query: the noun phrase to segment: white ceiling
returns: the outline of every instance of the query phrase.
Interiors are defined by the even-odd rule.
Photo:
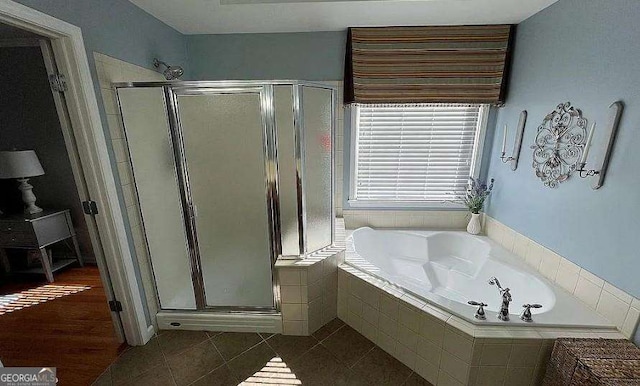
[[[210,0],[129,0],[134,4],[181,32],[187,34],[258,33],[286,32],[336,31],[352,26],[448,25],[518,23],[557,1],[558,0],[382,0],[378,1],[366,0],[362,1],[292,0],[227,0]]]

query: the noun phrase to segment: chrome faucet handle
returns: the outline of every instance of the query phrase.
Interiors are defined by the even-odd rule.
[[[525,304],[523,305],[524,309],[521,315],[520,314],[520,319],[526,322],[533,322],[532,317],[531,308],[540,308],[543,306],[540,304]]]
[[[484,307],[488,305],[482,302],[472,301],[468,301],[468,305],[478,306],[478,308],[474,316],[477,319],[482,320],[486,320],[486,316],[485,314]]]

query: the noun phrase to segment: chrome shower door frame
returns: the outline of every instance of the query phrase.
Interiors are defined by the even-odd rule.
[[[184,224],[187,236],[191,275],[197,310],[231,313],[277,313],[280,309],[280,298],[275,270],[275,262],[281,249],[278,194],[277,145],[274,121],[273,85],[257,82],[253,83],[247,82],[238,83],[220,82],[137,82],[114,84],[114,88],[153,87],[162,88],[165,99],[165,105],[168,117],[172,144],[177,172]],[[198,245],[198,238],[194,206],[192,198],[182,128],[180,120],[177,96],[184,95],[240,94],[238,93],[255,93],[259,95],[263,146],[265,165],[265,189],[270,247],[269,254],[272,281],[273,307],[207,306],[203,274]]]
[[[323,89],[331,91],[331,122],[332,126],[331,131],[331,203],[330,205],[332,213],[331,224],[331,243],[324,248],[331,246],[335,241],[335,145],[337,122],[337,93],[335,88],[324,84],[309,82],[294,82],[293,87],[294,129],[295,143],[295,147],[294,151],[296,166],[296,179],[298,183],[298,217],[300,254],[302,258],[315,251],[309,251],[307,245],[307,220],[305,171],[306,167],[305,146],[304,111],[302,107],[304,95],[303,91],[303,87],[310,87]]]

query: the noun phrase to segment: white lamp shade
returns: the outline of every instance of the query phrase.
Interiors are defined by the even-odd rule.
[[[44,171],[34,150],[26,150],[24,151],[0,151],[0,179],[4,179],[23,178],[39,176],[44,174]]]

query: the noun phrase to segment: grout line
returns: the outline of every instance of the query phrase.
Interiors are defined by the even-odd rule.
[[[158,345],[158,350],[160,350],[161,356],[162,354],[164,364],[167,369],[169,373],[174,386],[177,386],[177,383],[174,376],[170,366],[169,365],[166,356],[164,352],[160,346],[159,342],[156,342],[157,347]]]
[[[357,364],[361,362],[365,357],[377,347],[376,344],[370,341],[373,345],[373,347],[372,347],[360,358],[350,366],[346,366],[351,370]]]

